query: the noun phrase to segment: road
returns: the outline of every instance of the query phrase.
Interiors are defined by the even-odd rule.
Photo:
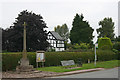
[[[97,71],[85,73],[76,74],[63,76],[53,77],[51,78],[118,78],[118,68],[112,68],[114,69],[110,69],[99,71]]]
[[[43,78],[42,79],[40,78],[26,79],[1,79],[4,80],[102,80],[100,79],[95,79],[98,78],[103,78],[103,80],[107,80],[105,79],[110,80],[119,80],[117,79],[118,77],[118,68],[114,68],[112,69],[108,69],[100,71],[96,71],[92,72],[82,73],[70,75],[62,76],[53,77]],[[119,69],[120,71],[120,68]],[[92,79],[89,79],[90,78]],[[108,78],[110,79],[107,79]]]

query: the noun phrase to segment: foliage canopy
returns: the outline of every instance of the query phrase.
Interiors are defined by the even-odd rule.
[[[77,44],[84,43],[92,43],[93,36],[92,35],[94,30],[91,28],[88,22],[83,20],[84,18],[82,14],[80,15],[76,14],[76,15],[73,20],[72,26],[73,26],[70,32],[70,39],[72,44],[74,44],[79,43]]]
[[[47,31],[43,29],[47,28],[46,24],[43,20],[42,16],[40,15],[38,15],[32,12],[29,12],[26,10],[23,11],[19,13],[21,14],[18,14],[18,16],[13,24],[13,26],[9,26],[11,27],[3,31],[3,50],[6,50],[11,52],[12,51],[16,52],[17,50],[17,52],[20,51],[18,52],[22,51],[23,47],[23,23],[26,22],[27,24],[26,28],[27,42],[27,51],[45,50],[46,50],[47,46],[48,46],[48,42],[46,41],[47,39]]]

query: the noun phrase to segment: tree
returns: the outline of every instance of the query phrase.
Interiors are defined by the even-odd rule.
[[[9,26],[11,27],[5,30],[3,35],[5,36],[4,41],[5,45],[4,50],[11,51],[18,51],[18,52],[23,50],[23,23],[26,22],[27,24],[26,28],[27,42],[27,51],[45,50],[46,50],[47,46],[48,46],[48,42],[46,41],[47,39],[47,31],[43,29],[46,28],[47,28],[47,27],[41,15],[36,15],[36,14],[32,12],[29,12],[26,10],[23,11],[19,13],[21,14],[18,14],[18,16],[13,24],[15,25],[11,26]]]
[[[75,18],[73,20],[72,26],[73,26],[70,32],[70,39],[72,44],[74,44],[79,43],[77,44],[84,43],[90,43],[91,45],[93,37],[92,34],[93,34],[93,30],[90,26],[88,22],[83,20],[84,18],[82,14],[80,15],[76,14]]]
[[[67,41],[69,37],[69,30],[66,24],[61,25],[63,26],[58,25],[58,26],[54,28],[54,31],[58,33],[64,40],[65,38],[65,41]]]
[[[114,34],[115,36],[114,31],[114,21],[113,23],[112,18],[105,18],[99,22],[99,26],[101,26],[98,30],[97,28],[97,32],[99,36],[98,37],[98,38],[103,37],[105,36],[111,38],[109,39],[114,40]]]
[[[118,42],[120,42],[120,36],[116,37],[115,41]]]

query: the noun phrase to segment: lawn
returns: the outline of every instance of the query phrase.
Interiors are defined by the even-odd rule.
[[[85,64],[84,63],[82,67],[73,69],[66,69],[65,67],[61,66],[57,66],[47,67],[37,68],[37,70],[44,71],[57,72],[66,72],[78,70],[90,69],[97,68],[107,68],[105,69],[111,68],[118,67],[118,63],[120,60],[113,60],[111,61],[97,62],[97,64],[98,65],[94,66],[94,63]],[[73,66],[74,67],[77,65]]]

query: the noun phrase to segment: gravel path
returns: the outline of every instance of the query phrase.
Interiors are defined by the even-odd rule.
[[[52,76],[59,75],[61,73],[49,72],[38,71],[26,72],[19,72],[21,73],[17,72],[10,71],[8,72],[3,72],[2,74],[2,78],[35,78],[33,77],[40,78]]]

